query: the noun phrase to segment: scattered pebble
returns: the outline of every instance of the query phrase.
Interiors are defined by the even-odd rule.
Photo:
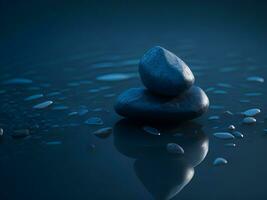
[[[0,137],[3,136],[4,132],[2,128],[0,128]]]
[[[234,139],[235,137],[235,136],[228,132],[217,132],[213,134],[216,138],[228,140],[226,139]]]
[[[237,131],[234,131],[232,134],[237,138],[243,138],[244,136],[241,132]]]
[[[88,119],[84,122],[87,124],[90,125],[102,125],[103,124],[103,120],[101,118],[97,117],[92,117]]]
[[[256,119],[252,117],[247,117],[243,119],[243,123],[246,124],[251,124],[256,123]]]
[[[230,147],[236,147],[236,144],[234,143],[226,143],[225,146]]]
[[[226,165],[228,162],[225,158],[219,157],[215,159],[213,163],[214,166],[217,166]]]
[[[15,79],[11,79],[3,82],[5,83],[3,84],[13,84],[11,85],[16,84],[31,84],[33,81],[29,79],[21,78],[13,78]]]
[[[106,127],[104,128],[103,128],[96,130],[93,134],[101,138],[107,138],[112,132],[112,128],[110,127]]]
[[[247,80],[248,81],[255,82],[264,83],[264,78],[257,76],[250,76],[252,77],[248,77]]]
[[[24,99],[26,101],[28,101],[38,99],[44,96],[43,94],[34,94],[36,95],[32,95]]]
[[[22,138],[26,137],[30,135],[30,131],[27,129],[22,129],[20,130],[15,130],[11,136],[16,139]]]
[[[32,107],[35,109],[43,109],[51,105],[52,103],[53,105],[53,101],[47,101],[40,103]]]
[[[261,111],[261,110],[257,108],[254,108],[247,110],[241,113],[247,117],[252,117],[260,113]]]
[[[155,135],[161,135],[161,134],[158,129],[148,126],[144,126],[143,129],[145,132]]]
[[[184,154],[184,149],[179,145],[175,143],[168,143],[166,146],[167,151],[171,154]]]
[[[60,141],[52,141],[50,142],[46,142],[47,145],[59,145],[63,143]]]
[[[232,131],[235,130],[235,126],[234,125],[230,125],[229,127],[228,125],[228,129]]]
[[[215,116],[211,116],[207,119],[212,120],[216,120],[220,119],[220,117],[216,115]]]

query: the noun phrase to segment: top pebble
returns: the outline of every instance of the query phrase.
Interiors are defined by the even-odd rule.
[[[146,52],[142,58],[139,64],[139,72],[143,83],[147,89],[156,94],[168,96],[176,96],[180,94],[190,88],[194,83],[195,79],[193,74],[187,65],[179,58],[171,52],[159,46],[155,46]]]

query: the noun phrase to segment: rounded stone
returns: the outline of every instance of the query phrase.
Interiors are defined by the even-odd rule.
[[[191,88],[182,94],[176,97],[157,96],[153,94],[146,89],[142,88],[133,88],[129,89],[123,93],[118,97],[114,107],[116,112],[120,115],[130,118],[145,121],[175,122],[189,120],[193,119],[200,116],[208,110],[209,104],[209,100],[205,93],[200,87],[192,86]]]
[[[139,71],[141,79],[145,87],[152,92],[161,95],[172,96],[176,96],[180,94],[190,88],[194,83],[195,79],[193,74],[188,66],[179,58],[171,52],[159,46],[155,46],[146,52],[141,59],[139,65]]]

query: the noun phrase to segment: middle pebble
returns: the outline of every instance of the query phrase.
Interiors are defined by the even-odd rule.
[[[179,58],[175,55],[169,51],[159,46],[155,46],[146,52],[141,59],[139,66],[139,72],[143,83],[150,91],[160,95],[171,96],[176,96],[180,94],[191,87],[194,83],[195,79],[193,74],[187,65]]]

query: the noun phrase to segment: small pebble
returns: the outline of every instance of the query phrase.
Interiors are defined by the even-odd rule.
[[[0,128],[0,137],[3,136],[4,132],[2,128]]]
[[[43,109],[51,105],[52,103],[53,105],[53,101],[47,101],[43,102],[32,107],[35,109]]]
[[[257,76],[250,76],[252,77],[248,77],[247,80],[248,81],[255,82],[264,83],[264,78]]]
[[[175,143],[168,143],[166,146],[167,151],[171,154],[184,154],[184,149],[179,145]]]
[[[230,134],[232,133],[226,132],[217,132],[213,134],[216,138],[228,140],[226,139],[234,139],[235,138],[234,135]]]
[[[234,131],[232,134],[237,138],[243,138],[244,136],[241,132],[237,131]]]
[[[231,116],[235,115],[230,111],[228,110],[223,113],[223,114]]]
[[[213,163],[214,166],[218,166],[225,165],[229,162],[224,158],[219,157],[215,159]]]
[[[230,147],[236,147],[236,144],[234,143],[226,143],[225,146]]]
[[[107,138],[112,132],[112,128],[110,127],[106,127],[104,128],[103,128],[96,130],[93,134],[101,138]]]
[[[235,130],[235,126],[234,125],[230,125],[229,127],[228,125],[228,129],[232,131]]]
[[[161,133],[159,132],[160,131],[155,128],[148,126],[144,126],[143,129],[145,132],[155,135],[161,135]]]
[[[101,118],[97,117],[92,117],[88,119],[84,122],[87,124],[90,125],[102,125],[103,124],[103,120]]]
[[[26,101],[35,100],[40,98],[44,96],[43,94],[34,94],[36,95],[32,95],[24,99]]]
[[[256,123],[256,119],[252,117],[247,117],[243,119],[243,123],[246,124],[251,124]]]
[[[13,138],[17,139],[26,137],[30,135],[30,133],[28,129],[22,129],[20,130],[15,130],[12,135]]]
[[[247,110],[241,113],[247,117],[252,117],[260,113],[261,111],[261,110],[257,108],[254,108]]]

